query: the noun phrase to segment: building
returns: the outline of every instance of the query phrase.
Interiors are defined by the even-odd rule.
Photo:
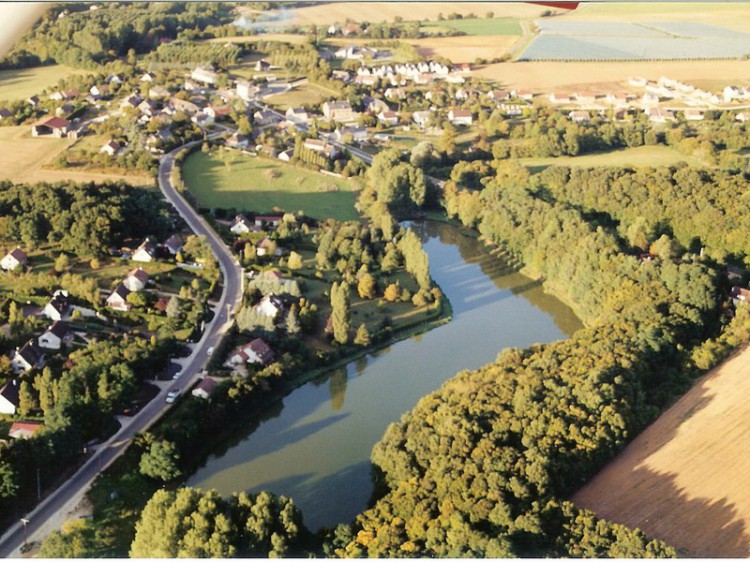
[[[511,90],[511,96],[516,99],[520,99],[526,101],[532,101],[534,94],[531,90]]]
[[[32,339],[25,344],[21,348],[16,350],[11,361],[11,368],[14,374],[16,374],[43,367],[45,362],[44,359],[44,354],[42,350],[38,345],[36,340]]]
[[[237,365],[245,363],[267,365],[273,362],[275,356],[273,351],[267,343],[262,338],[256,338],[250,342],[236,348],[227,361],[227,366]]]
[[[225,119],[229,117],[231,113],[231,108],[227,105],[222,106],[209,106],[202,111],[207,115],[215,120],[220,120]]]
[[[151,73],[147,72],[140,77],[140,81],[143,82],[152,82],[154,78],[154,77]]]
[[[63,320],[70,307],[70,303],[68,297],[68,292],[60,289],[55,291],[52,298],[45,306],[41,313],[44,316],[55,322]]]
[[[121,147],[120,143],[114,140],[110,140],[110,141],[101,147],[100,152],[108,154],[110,156],[114,156],[118,153]]]
[[[254,222],[255,226],[267,229],[268,227],[276,228],[282,223],[283,217],[279,215],[256,215],[254,218]]]
[[[272,251],[274,256],[281,256],[283,253],[283,249],[279,247],[275,241],[273,241],[266,236],[256,244],[256,249],[257,255],[261,257],[268,254]]]
[[[155,100],[167,98],[170,96],[169,91],[165,88],[161,86],[154,86],[149,89],[148,93],[149,99]]]
[[[579,110],[570,112],[569,117],[571,120],[577,123],[586,122],[590,121],[590,115],[588,111]]]
[[[383,124],[387,126],[393,126],[397,125],[399,120],[398,113],[393,111],[387,110],[389,111],[381,111],[378,115],[378,121]]]
[[[19,398],[20,382],[16,377],[4,385],[0,390],[0,414],[14,415],[19,405]]]
[[[565,103],[571,103],[571,97],[569,94],[560,92],[553,92],[548,98],[550,102],[558,104]]]
[[[265,109],[267,110],[260,110],[256,111],[253,115],[253,119],[254,123],[261,126],[273,124],[279,120],[276,114],[273,111]]]
[[[694,109],[686,109],[684,112],[685,120],[698,121],[704,120],[704,114],[702,110]]]
[[[250,144],[250,139],[248,136],[239,134],[235,132],[226,139],[225,143],[227,147],[236,149],[245,150],[249,148]]]
[[[237,235],[245,234],[254,231],[252,223],[243,215],[237,215],[234,220],[230,229],[231,232]]]
[[[147,238],[136,250],[133,254],[131,258],[133,261],[144,262],[149,262],[154,261],[155,257],[156,257],[154,244]]]
[[[289,121],[295,123],[307,123],[310,121],[310,117],[307,111],[302,107],[289,107],[285,113],[285,118]]]
[[[34,95],[26,99],[26,103],[27,103],[33,107],[37,107],[40,103],[40,99],[38,96]]]
[[[10,439],[27,439],[32,437],[42,429],[44,428],[44,424],[42,422],[30,421],[19,421],[13,423],[10,428],[8,435]]]
[[[217,381],[210,377],[205,377],[193,390],[191,394],[196,397],[203,399],[209,399],[213,393],[217,385]]]
[[[487,98],[493,101],[497,102],[509,99],[510,97],[509,92],[505,90],[492,90],[487,93]]]
[[[323,113],[325,117],[333,120],[342,122],[347,121],[352,121],[357,119],[358,115],[352,108],[349,102],[345,101],[328,101],[322,104]]]
[[[165,241],[163,245],[172,256],[174,256],[182,250],[183,246],[181,239],[177,234],[174,234]]]
[[[303,143],[303,148],[321,153],[329,159],[334,159],[338,154],[338,149],[334,145],[330,144],[326,141],[318,139],[306,139]]]
[[[64,138],[68,133],[70,126],[70,122],[65,119],[57,117],[47,117],[35,122],[32,126],[32,137],[43,137]]]
[[[413,121],[418,125],[422,127],[426,127],[430,123],[432,119],[433,113],[429,111],[415,111],[412,115]]]
[[[52,350],[60,350],[63,345],[69,345],[73,340],[75,335],[68,323],[60,321],[55,321],[38,339],[38,345],[40,348]]]
[[[294,154],[294,150],[292,149],[288,149],[284,151],[283,151],[278,154],[278,159],[279,159],[285,162],[290,162]]]
[[[212,70],[201,67],[196,67],[198,68],[194,69],[190,76],[193,80],[209,85],[215,85],[218,78],[218,74]]]
[[[236,90],[237,96],[246,101],[249,101],[254,99],[261,90],[251,82],[247,80],[243,79],[238,79],[236,82]]]
[[[272,294],[263,297],[255,308],[256,311],[261,314],[275,319],[284,312],[284,307],[283,301],[273,294]]]
[[[369,138],[369,134],[366,128],[361,126],[342,126],[331,134],[330,138],[338,142],[345,142],[345,138],[349,135],[351,136],[352,142],[360,143],[365,141]]]
[[[106,305],[113,310],[126,311],[130,310],[130,303],[126,300],[131,291],[122,283],[106,298]]]
[[[656,123],[664,123],[668,121],[674,121],[675,119],[673,112],[668,110],[657,107],[645,109],[645,113],[648,117],[649,121]]]
[[[130,292],[137,292],[142,290],[145,288],[148,281],[148,273],[140,267],[129,272],[122,283]]]
[[[0,267],[6,271],[13,271],[20,267],[21,268],[25,267],[27,263],[27,255],[24,251],[17,247],[16,247],[0,260]]]
[[[0,120],[9,118],[13,116],[13,113],[6,108],[4,108],[6,107],[0,108]]]
[[[467,109],[451,109],[448,114],[449,121],[455,125],[465,125],[467,126],[473,124],[473,119],[471,111]]]
[[[264,59],[259,59],[261,60],[256,61],[255,67],[255,71],[258,72],[265,72],[271,69],[271,63]]]
[[[120,107],[123,108],[129,108],[136,109],[140,105],[143,100],[137,93],[133,93],[121,102]]]
[[[576,92],[575,95],[576,101],[580,104],[591,104],[596,102],[596,94],[590,92],[582,91],[580,92]]]

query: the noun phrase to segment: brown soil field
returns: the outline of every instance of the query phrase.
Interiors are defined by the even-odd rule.
[[[709,87],[714,90],[728,84],[744,84],[750,81],[750,61],[682,61],[636,62],[511,62],[488,65],[474,70],[475,75],[497,81],[504,86],[528,89],[539,92],[550,92],[556,89],[571,90],[579,87],[607,92],[611,88],[642,93],[643,89],[638,89],[628,86],[627,79],[631,76],[641,76],[654,80],[662,76],[684,81],[700,87]]]
[[[439,13],[446,15],[453,12],[464,15],[473,13],[482,18],[489,11],[494,12],[495,17],[508,17],[531,18],[537,17],[544,11],[551,8],[523,3],[487,2],[458,2],[452,3],[408,1],[404,2],[376,2],[372,3],[346,2],[335,2],[296,9],[289,14],[291,23],[303,25],[311,24],[328,25],[335,23],[343,24],[347,18],[357,22],[374,22],[391,21],[400,16],[404,21],[417,20],[423,21],[436,20]]]
[[[43,168],[66,148],[71,146],[75,142],[65,139],[56,139],[34,138],[30,136],[30,126],[0,127],[0,180],[29,183],[71,180],[80,182],[91,181],[122,180],[132,185],[154,187],[154,180],[147,176],[131,175],[101,174],[84,171],[50,170]]]
[[[700,379],[681,399],[664,413],[629,445],[588,484],[571,498],[578,506],[589,508],[601,517],[642,530],[649,536],[661,539],[679,549],[681,555],[693,557],[732,557],[747,558],[750,554],[750,534],[747,528],[750,523],[750,404],[750,345],[746,347]]]
[[[477,58],[494,59],[509,53],[511,48],[518,40],[519,36],[468,36],[442,37],[415,39],[406,39],[400,40],[416,46],[421,56],[428,57],[444,57],[455,63],[473,63]]]

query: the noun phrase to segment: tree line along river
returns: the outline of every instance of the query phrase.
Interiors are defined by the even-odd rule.
[[[419,235],[429,256],[431,274],[451,303],[454,312],[451,322],[361,358],[304,385],[289,394],[250,429],[238,428],[237,438],[212,455],[188,481],[188,485],[207,489],[214,488],[225,495],[244,490],[255,492],[266,490],[290,497],[303,510],[305,525],[312,530],[350,521],[367,507],[373,488],[369,458],[373,445],[380,439],[388,425],[413,408],[421,397],[431,392],[462,369],[474,369],[492,361],[503,349],[553,341],[568,337],[582,325],[571,309],[553,296],[545,294],[540,283],[512,270],[497,257],[490,255],[481,242],[444,223],[423,221],[410,224]]]

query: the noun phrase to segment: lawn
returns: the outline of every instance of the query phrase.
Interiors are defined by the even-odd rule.
[[[53,65],[25,69],[0,71],[0,100],[21,100],[40,93],[45,89],[55,85],[61,79],[74,74],[85,74],[85,71],[62,65]]]
[[[271,213],[276,208],[292,212],[302,210],[306,215],[321,219],[330,217],[342,220],[356,220],[358,216],[354,208],[356,182],[327,176],[273,160],[260,157],[252,157],[233,152],[223,157],[219,154],[208,155],[197,151],[187,159],[183,168],[183,177],[188,189],[197,199],[200,205],[213,208],[230,208],[261,213]],[[279,175],[274,178],[270,178],[271,172]]]
[[[466,33],[468,35],[492,36],[497,35],[522,35],[522,29],[518,20],[513,18],[478,18],[476,19],[462,19],[443,21],[436,23],[435,25],[425,26],[424,30],[429,33],[434,29],[443,31],[453,29]]]
[[[267,99],[269,105],[279,110],[285,111],[288,107],[295,107],[303,105],[317,105],[333,97],[339,97],[339,94],[333,90],[313,84],[308,83],[284,93],[272,96]]]
[[[644,146],[640,147],[623,149],[600,153],[596,153],[573,157],[523,158],[517,161],[535,173],[539,172],[550,166],[589,167],[622,166],[643,167],[669,166],[681,162],[685,162],[692,166],[705,166],[701,161],[693,157],[682,154],[668,147],[662,146]]]

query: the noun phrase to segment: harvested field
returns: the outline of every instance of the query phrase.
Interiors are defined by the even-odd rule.
[[[694,157],[682,154],[666,146],[656,145],[658,146],[643,146],[582,155],[573,157],[567,156],[542,158],[521,158],[516,161],[535,172],[540,171],[550,166],[564,166],[580,168],[618,166],[639,167],[652,167],[669,166],[684,162],[692,166],[703,167],[703,163]]]
[[[420,55],[427,58],[438,57],[444,57],[455,63],[474,62],[477,58],[494,59],[510,53],[511,48],[518,41],[519,37],[506,35],[486,36],[472,36],[468,35],[455,37],[440,37],[417,39],[402,39],[402,41],[416,46]]]
[[[542,92],[548,92],[555,89],[572,89],[594,85],[626,91],[637,91],[627,85],[628,76],[641,76],[654,80],[664,75],[702,87],[706,82],[710,82],[714,88],[727,85],[747,82],[750,78],[750,61],[742,61],[652,61],[618,62],[513,62],[488,65],[474,71],[475,75],[495,80],[506,87],[517,87]]]
[[[746,530],[750,520],[750,456],[746,453],[750,439],[750,402],[746,399],[750,391],[750,346],[745,348],[697,381],[694,387],[641,434],[588,484],[571,498],[579,506],[589,508],[602,517],[641,529],[649,536],[662,539],[681,550],[682,554],[693,557],[750,557],[750,533]]]
[[[87,74],[84,70],[76,69],[63,65],[46,66],[16,70],[10,70],[0,71],[0,100],[23,100],[33,95],[40,94],[43,90],[56,85],[59,80],[72,74]]]
[[[397,17],[401,17],[404,21],[417,20],[422,21],[437,20],[438,14],[458,13],[463,15],[472,14],[482,16],[491,10],[496,17],[534,18],[550,8],[531,4],[495,2],[487,3],[473,2],[448,4],[439,2],[388,2],[378,3],[334,2],[296,9],[289,14],[289,23],[305,25],[311,24],[326,25],[338,22],[342,25],[348,18],[356,22],[372,22],[393,21]]]
[[[18,182],[23,181],[29,181],[33,174],[41,170],[41,166],[48,163],[73,142],[65,139],[58,139],[36,138],[31,137],[29,126],[0,127],[0,178]]]

